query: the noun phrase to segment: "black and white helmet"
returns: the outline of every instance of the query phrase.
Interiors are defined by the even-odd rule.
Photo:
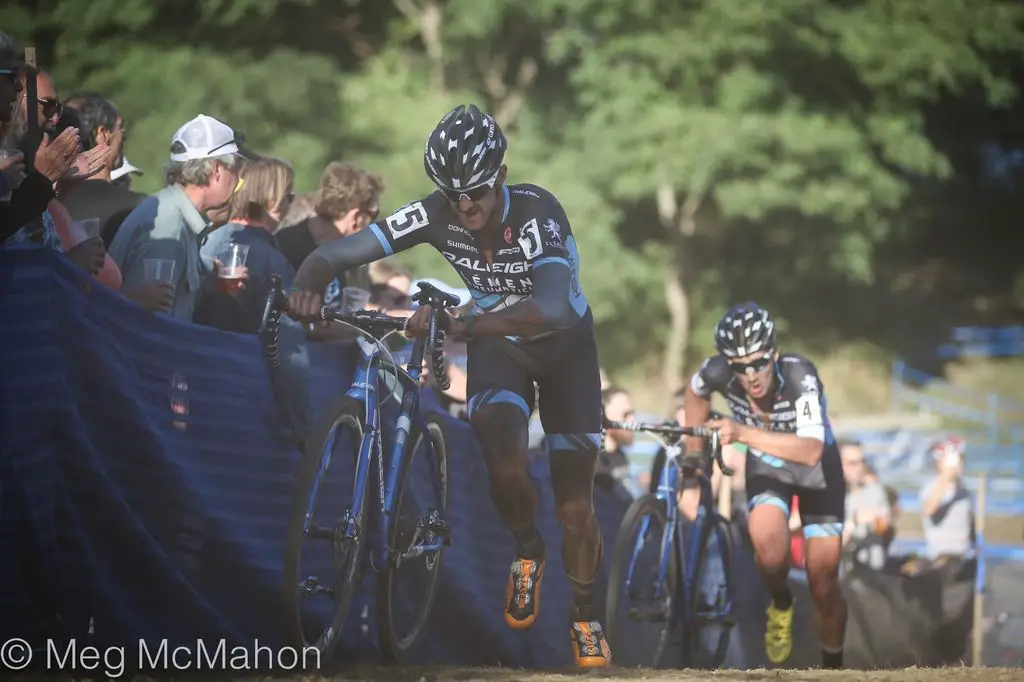
[[[501,167],[508,142],[494,118],[482,112],[476,105],[465,106],[461,105],[444,116],[428,138],[425,148],[424,163],[427,174],[440,188],[450,190],[472,189],[491,181]]]
[[[775,324],[767,311],[755,303],[748,302],[734,306],[727,312],[717,326],[715,334],[716,347],[721,354],[728,358],[744,357],[762,350],[772,350],[775,344]]]

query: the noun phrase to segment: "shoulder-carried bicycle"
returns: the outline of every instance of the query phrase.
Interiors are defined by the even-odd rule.
[[[682,437],[696,436],[710,439],[711,458],[728,477],[734,472],[723,462],[718,433],[705,427],[685,427],[675,423],[655,424],[605,421],[605,428],[623,429],[654,434],[664,442],[667,456],[656,493],[636,498],[625,514],[616,539],[609,577],[605,621],[608,639],[620,665],[653,667],[668,666],[666,653],[675,633],[681,636],[683,666],[710,669],[719,667],[724,661],[734,620],[732,616],[731,536],[728,522],[715,509],[710,483],[711,464],[705,460],[699,473],[692,461],[682,459]],[[684,481],[696,478],[701,493],[695,524],[682,524],[676,498]],[[684,526],[691,526],[686,540]]]
[[[450,530],[444,518],[447,505],[447,453],[442,422],[435,416],[424,417],[419,411],[421,367],[425,356],[431,355],[434,380],[444,390],[449,384],[442,351],[447,324],[445,309],[459,305],[459,299],[426,283],[421,283],[412,300],[432,308],[427,337],[416,339],[407,367],[396,366],[383,342],[371,333],[404,331],[408,320],[365,310],[342,314],[323,307],[319,317],[357,328],[360,360],[353,382],[344,396],[326,406],[312,425],[295,481],[284,560],[283,599],[287,632],[295,646],[316,647],[325,661],[335,652],[355,594],[361,588],[367,567],[376,575],[376,614],[378,641],[386,661],[401,661],[415,644],[429,616],[436,591],[443,549],[451,544]],[[277,281],[267,304],[264,327],[275,335],[286,302]],[[329,573],[321,578],[315,571]]]

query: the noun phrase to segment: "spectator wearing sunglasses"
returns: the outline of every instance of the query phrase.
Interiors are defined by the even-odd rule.
[[[375,220],[379,212],[379,201],[384,188],[383,180],[379,176],[347,163],[333,162],[324,169],[316,194],[314,215],[277,232],[278,245],[296,270],[316,248],[363,230]],[[367,268],[363,266],[346,273],[329,284],[323,296],[323,304],[330,306],[340,305],[342,287],[354,286],[369,290],[370,283]]]
[[[46,213],[47,205],[55,196],[54,184],[79,162],[78,152],[80,148],[77,130],[70,129],[58,136],[45,136],[36,150],[32,167],[26,168],[24,164],[26,144],[27,110],[18,103],[24,101],[24,65],[17,62],[16,45],[8,35],[0,32],[0,131],[3,137],[3,148],[22,151],[12,157],[14,161],[4,165],[4,184],[11,193],[9,200],[0,202],[0,239],[5,243],[32,241],[60,251],[62,246],[51,221]]]
[[[237,305],[216,305],[211,307],[204,304],[195,321],[223,329],[243,333],[256,333],[260,325],[267,295],[270,290],[270,276],[277,273],[282,279],[282,286],[286,289],[291,286],[294,270],[278,246],[274,233],[282,217],[287,213],[294,198],[294,171],[289,163],[276,158],[261,156],[249,159],[242,172],[243,185],[232,197],[229,207],[228,223],[211,233],[206,244],[201,247],[201,255],[208,263],[218,258],[230,244],[240,244],[248,247],[246,263],[249,278],[245,290],[237,294]]]

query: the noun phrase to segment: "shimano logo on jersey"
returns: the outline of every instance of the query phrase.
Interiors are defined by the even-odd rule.
[[[447,240],[447,246],[454,248],[459,248],[464,249],[475,252],[477,249],[473,246],[464,243],[451,240]]]

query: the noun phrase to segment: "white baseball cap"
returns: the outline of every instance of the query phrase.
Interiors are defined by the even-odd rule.
[[[144,171],[130,163],[125,156],[122,160],[122,164],[111,172],[111,180],[116,180],[131,173],[144,174]]]
[[[240,141],[234,130],[219,120],[204,114],[200,114],[180,127],[172,137],[171,152],[171,160],[178,162],[204,159],[232,154],[243,155],[239,147]]]

